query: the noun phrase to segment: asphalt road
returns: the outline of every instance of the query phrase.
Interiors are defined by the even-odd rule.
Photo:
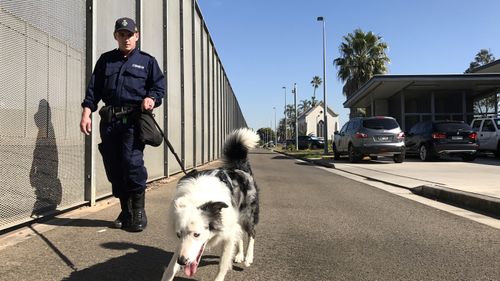
[[[251,154],[252,167],[261,191],[261,220],[256,232],[255,264],[248,268],[235,264],[232,272],[227,275],[226,280],[434,280],[500,280],[500,230],[495,229],[421,204],[334,174],[322,169],[264,150],[259,150]],[[173,193],[173,182],[151,189],[147,194],[147,207],[150,224],[145,232],[137,234],[107,228],[118,212],[118,206],[114,205],[85,217],[65,219],[47,223],[60,226],[0,251],[0,280],[159,280],[175,246],[176,238],[167,236],[166,210]],[[197,274],[192,280],[179,274],[176,281],[197,280],[212,280],[217,271],[218,249],[207,251]]]

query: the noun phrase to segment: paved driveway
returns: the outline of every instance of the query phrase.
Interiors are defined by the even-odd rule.
[[[463,162],[456,158],[452,158],[430,162],[424,162],[416,158],[407,158],[403,164],[396,164],[389,158],[381,158],[377,161],[365,160],[359,163],[351,163],[346,159],[339,160],[334,162],[335,168],[347,172],[390,183],[396,185],[409,188],[425,185],[430,185],[441,186],[484,195],[500,198],[500,159],[489,157],[479,157],[473,162]]]

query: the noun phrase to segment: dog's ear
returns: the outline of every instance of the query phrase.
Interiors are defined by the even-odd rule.
[[[214,202],[210,201],[198,207],[208,219],[208,227],[210,231],[217,231],[221,229],[222,227],[222,221],[221,212],[222,208],[228,208],[227,204],[223,202]]]
[[[216,214],[220,213],[222,208],[228,208],[228,206],[226,203],[222,202],[216,202],[210,201],[206,203],[205,203],[197,208],[201,209],[203,211],[213,215]]]

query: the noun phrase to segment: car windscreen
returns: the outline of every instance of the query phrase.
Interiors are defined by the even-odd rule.
[[[436,131],[447,132],[455,132],[459,130],[472,130],[471,127],[467,124],[466,123],[450,122],[448,123],[444,122],[442,123],[436,123],[435,126]]]
[[[383,129],[388,130],[395,129],[399,127],[398,123],[393,119],[383,118],[379,118],[381,119],[369,119],[363,120],[363,127],[370,129]]]

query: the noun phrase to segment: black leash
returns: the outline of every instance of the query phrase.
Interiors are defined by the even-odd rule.
[[[185,175],[186,174],[187,174],[186,170],[185,170],[183,162],[182,162],[171,144],[168,140],[164,133],[157,122],[154,117],[154,115],[151,116],[154,118],[152,118],[156,126],[160,132],[164,139],[169,149],[172,153],[176,159]]]

